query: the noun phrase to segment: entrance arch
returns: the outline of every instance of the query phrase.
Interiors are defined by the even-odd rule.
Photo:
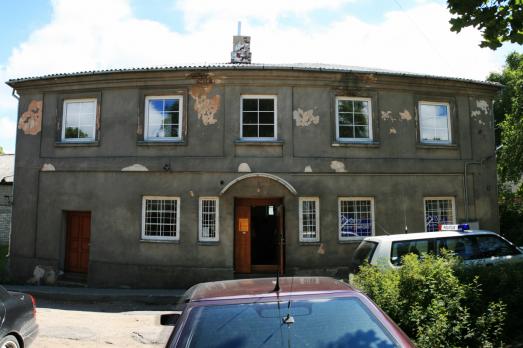
[[[266,178],[273,180],[277,182],[283,186],[290,192],[294,195],[298,195],[296,189],[287,181],[275,175],[266,173],[250,173],[241,176],[229,182],[220,192],[220,196],[222,195],[235,184],[241,181],[246,179],[259,177]]]

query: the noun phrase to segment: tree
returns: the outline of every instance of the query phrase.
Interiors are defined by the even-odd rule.
[[[523,0],[447,0],[447,7],[452,14],[457,16],[451,19],[450,18],[451,30],[459,33],[463,28],[471,26],[479,29],[482,33],[484,39],[479,46],[495,49],[501,46],[505,42],[509,41],[513,43],[523,44]]]
[[[2,146],[0,146],[0,155],[4,154],[4,151]]]
[[[505,86],[496,99],[494,105],[494,114],[497,127],[500,132],[499,142],[502,146],[497,156],[498,172],[502,183],[509,182],[519,182],[523,173],[523,68],[523,54],[513,52],[507,56],[506,63],[501,74],[493,73],[488,77],[489,81],[502,83]]]

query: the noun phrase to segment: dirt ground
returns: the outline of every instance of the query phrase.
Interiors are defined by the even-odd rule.
[[[37,321],[39,325],[39,333],[31,348],[67,347],[164,347],[171,331],[172,327],[160,326],[160,314],[169,312],[170,308],[164,306],[129,303],[109,303],[97,304],[42,301],[37,302]]]

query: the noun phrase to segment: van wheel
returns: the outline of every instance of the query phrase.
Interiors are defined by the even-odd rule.
[[[20,348],[20,345],[16,337],[11,335],[9,335],[5,337],[0,341],[0,348]]]

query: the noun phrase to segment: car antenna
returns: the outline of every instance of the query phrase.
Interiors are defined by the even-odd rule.
[[[279,270],[276,275],[276,283],[274,289],[273,288],[272,292],[278,292],[280,291],[279,278]]]
[[[293,315],[292,317],[290,313],[291,303],[291,299],[293,286],[294,276],[293,276],[291,280],[291,283],[290,294],[287,309],[287,314],[282,320],[283,323],[288,325],[289,326],[293,324],[294,324],[295,321]],[[290,340],[290,335],[289,338]]]

